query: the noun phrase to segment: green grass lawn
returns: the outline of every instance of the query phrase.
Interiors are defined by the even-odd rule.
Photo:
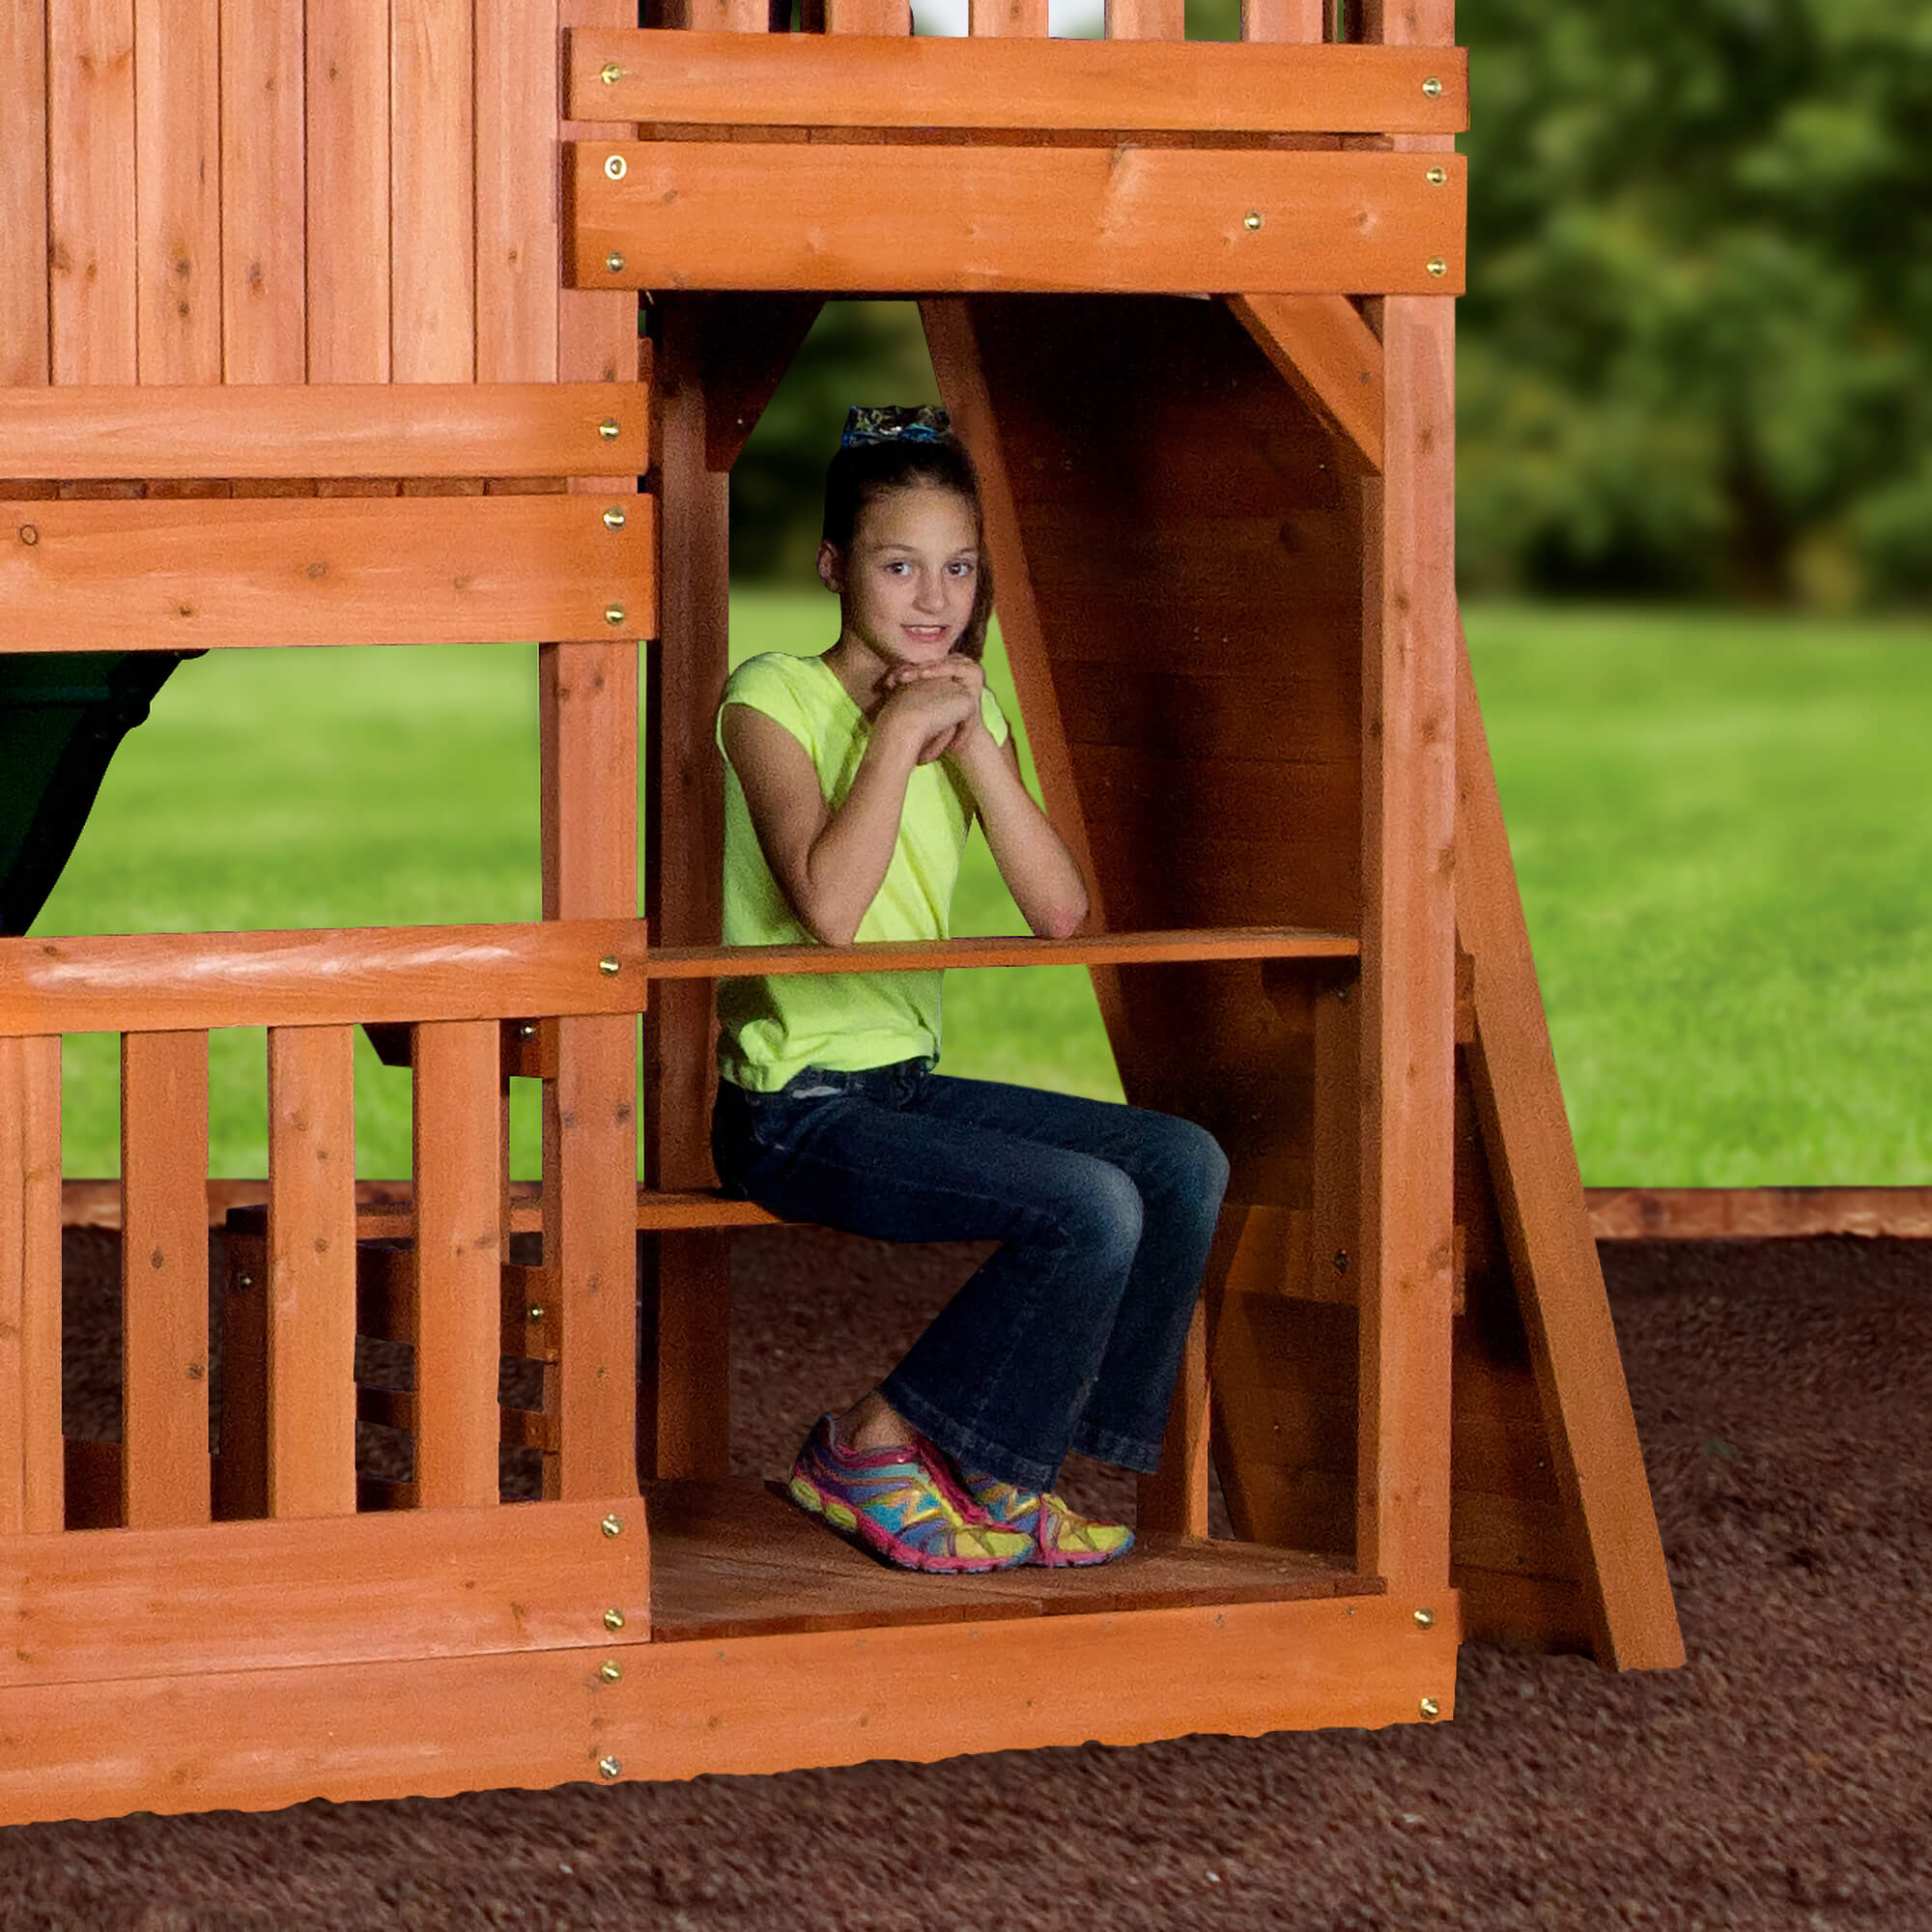
[[[1466,617],[1582,1167],[1592,1184],[1920,1183],[1932,1178],[1932,626],[1480,607]],[[534,918],[538,907],[533,649],[502,647],[229,653],[185,665],[119,755],[80,847],[35,930],[49,933],[488,921]],[[1120,1092],[1084,970],[952,974],[947,987],[947,1070],[1113,1096]],[[262,1037],[246,1032],[213,1041],[213,1172],[259,1176],[267,1166]],[[115,1041],[98,1036],[69,1042],[65,1166],[74,1176],[117,1170]],[[358,1172],[396,1176],[409,1170],[408,1076],[379,1068],[364,1049],[358,1067]],[[738,653],[829,643],[829,599],[744,589],[733,600]],[[954,905],[960,934],[1023,929],[981,840],[973,841]],[[535,1171],[534,1092],[519,1081],[512,1126],[517,1170]],[[1009,717],[1018,713],[996,644],[988,670]]]

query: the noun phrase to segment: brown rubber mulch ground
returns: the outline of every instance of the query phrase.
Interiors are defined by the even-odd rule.
[[[1587,1661],[1464,1647],[1452,1725],[1083,1748],[661,1786],[638,1785],[24,1828],[0,1833],[0,1927],[202,1932],[202,1928],[597,1928],[1286,1927],[1340,1932],[1424,1927],[1932,1928],[1932,1615],[1927,1427],[1932,1421],[1932,1243],[1825,1241],[1605,1247],[1605,1264],[1691,1662],[1677,1674],[1611,1678]],[[739,1435],[750,1471],[780,1463],[818,1405],[861,1388],[971,1265],[974,1249],[909,1250],[789,1230],[738,1236]],[[113,1257],[107,1236],[71,1236],[71,1323],[106,1341],[99,1282]],[[823,1306],[858,1311],[844,1350],[826,1345]],[[86,1363],[70,1397],[86,1407]]]

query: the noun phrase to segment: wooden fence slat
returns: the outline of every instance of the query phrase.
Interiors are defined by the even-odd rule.
[[[1048,0],[969,0],[969,36],[973,38],[1046,38],[1049,32]]]
[[[0,386],[45,384],[49,379],[48,303],[47,34],[43,4],[15,4],[0,10],[0,98],[9,133],[7,163],[0,171]]]
[[[498,1031],[493,1021],[418,1025],[412,1037],[415,1239],[409,1340],[415,1350],[415,1499],[420,1507],[475,1507],[497,1501],[499,1424],[497,1395],[500,1326],[500,1269],[506,1258],[498,1179],[500,1086]]]
[[[1375,152],[906,146],[891,151],[895,192],[889,208],[878,200],[879,149],[865,145],[701,141],[577,145],[570,158],[577,197],[570,273],[579,288],[867,290],[882,292],[1062,291],[1458,295],[1463,282],[1464,161]],[[795,216],[781,227],[760,220],[778,204]],[[625,161],[621,180],[606,175],[610,156]]]
[[[137,1529],[204,1522],[210,1519],[208,1240],[204,1197],[208,1167],[208,1037],[200,1031],[126,1035],[122,1051],[124,1393],[122,1499],[125,1523]]]
[[[48,156],[51,363],[53,380],[60,383],[135,382],[137,375],[134,43],[132,0],[65,0],[48,8]]]
[[[222,131],[221,140],[222,268],[225,378],[232,383],[298,383],[306,376],[305,156],[303,16],[294,4],[264,5],[261,0],[220,0]]]
[[[1104,0],[1105,37],[1111,41],[1185,41],[1184,0]]]
[[[362,1021],[464,1020],[539,1014],[638,1012],[644,1005],[648,953],[643,921],[616,919],[520,924],[175,935],[0,938],[0,1033],[163,1032],[243,1026],[328,1026]]]
[[[353,1514],[355,1508],[355,1237],[354,1146],[353,1027],[340,1025],[270,1029],[268,1045],[270,1164],[266,1283],[255,1291],[266,1298],[268,1511],[276,1518]]]
[[[1241,0],[1241,40],[1248,43],[1321,43],[1324,39],[1328,0]]]
[[[612,530],[596,500],[553,495],[492,498],[424,497],[404,503],[356,499],[37,503],[30,506],[36,542],[0,545],[0,603],[8,608],[11,633],[39,648],[76,651],[495,641],[623,628],[635,634],[654,627],[655,533],[651,517],[635,513]]]
[[[645,384],[541,383],[476,384],[295,384],[195,388],[161,393],[140,386],[29,388],[0,394],[0,476],[84,478],[129,473],[145,477],[286,477],[298,464],[305,474],[350,478],[422,476],[561,476],[614,459],[642,470],[649,463],[649,391]]]
[[[1049,54],[1010,40],[1022,30],[1012,23],[994,33],[976,25],[973,39],[919,37],[836,41],[820,37],[679,33],[647,29],[573,35],[569,75],[573,112],[623,121],[731,126],[877,129],[906,128],[1065,130],[1172,130],[1191,133],[1463,131],[1468,119],[1465,57],[1459,50],[1373,47],[1056,41]],[[1014,21],[1045,17],[1039,0],[1009,0]],[[1439,93],[1423,92],[1429,76],[1440,81]]]
[[[216,384],[222,377],[220,150],[221,127],[219,0],[135,0],[139,366],[142,382],[159,384]],[[116,473],[150,474],[127,456]]]
[[[476,375],[478,382],[550,383],[556,379],[560,233],[555,175],[558,83],[556,0],[490,0],[476,9]],[[592,467],[586,459],[564,468],[582,471]]]
[[[471,0],[391,0],[391,251],[397,269],[391,292],[391,368],[397,382],[465,382],[475,376],[475,205],[474,95]]]
[[[909,0],[823,0],[824,31],[827,36],[911,36],[912,25]]]
[[[357,0],[307,0],[305,86],[307,338],[307,376],[316,383],[382,383],[390,373],[391,283],[389,43],[387,7]]]
[[[57,1037],[0,1037],[0,1535],[52,1533],[63,1527],[64,1458],[61,1419],[61,1061]]]

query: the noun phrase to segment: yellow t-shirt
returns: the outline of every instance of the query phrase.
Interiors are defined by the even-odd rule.
[[[931,971],[790,976],[719,981],[719,1065],[722,1077],[753,1092],[774,1092],[808,1065],[852,1071],[940,1053],[941,974]],[[971,794],[943,759],[916,768],[909,779],[897,841],[882,885],[857,928],[857,942],[937,940],[950,936],[950,909],[964,843],[975,815]],[[731,674],[720,706],[715,735],[722,753],[724,707],[743,703],[775,719],[804,746],[816,770],[822,794],[834,811],[845,802],[869,740],[871,726],[833,670],[819,657],[768,653],[748,660]],[[729,945],[810,944],[812,940],[766,863],[739,781],[726,756],[723,939]],[[989,690],[982,695],[982,718],[997,742],[1005,744],[1009,728]]]

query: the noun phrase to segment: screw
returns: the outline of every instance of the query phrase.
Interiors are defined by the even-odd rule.
[[[1415,1609],[1413,1613],[1413,1620],[1422,1629],[1431,1629],[1434,1625],[1436,1617],[1432,1607],[1423,1606]]]
[[[613,627],[621,625],[625,621],[626,612],[624,607],[614,604],[607,607],[604,614],[608,624]]]
[[[1251,210],[1245,214],[1243,224],[1246,229],[1251,232],[1259,232],[1264,226],[1264,217],[1260,212]]]
[[[627,514],[621,506],[611,506],[603,513],[603,522],[606,527],[613,531],[624,529],[627,524]]]
[[[518,1037],[524,1040],[528,1040],[534,1038],[536,1034],[535,1024],[526,1022],[520,1025],[518,1029]]]
[[[1424,96],[1432,99],[1439,97],[1443,91],[1443,82],[1437,77],[1433,75],[1425,78],[1421,85]]]
[[[1448,178],[1446,169],[1439,165],[1434,165],[1427,170],[1426,177],[1427,182],[1433,185],[1440,185],[1445,184]]]
[[[621,1761],[613,1755],[606,1755],[598,1760],[598,1770],[601,1776],[608,1780],[617,1778],[621,1774]]]
[[[618,250],[611,250],[606,255],[605,264],[608,271],[613,273],[621,272],[625,266],[625,257]]]
[[[1440,1716],[1440,1706],[1438,1700],[1431,1696],[1425,1696],[1420,1701],[1420,1713],[1426,1719],[1435,1719]]]
[[[1335,1270],[1339,1273],[1347,1273],[1349,1265],[1349,1257],[1346,1251],[1337,1250],[1333,1258],[1333,1264]]]
[[[613,85],[623,76],[624,71],[620,65],[613,61],[605,64],[600,71],[600,80],[607,86]]]
[[[40,533],[36,526],[29,524],[21,526],[19,532],[19,539],[22,544],[32,548],[40,542]]]
[[[598,961],[600,973],[606,977],[616,977],[621,969],[621,961],[616,955],[606,955]]]
[[[621,1667],[615,1661],[606,1661],[600,1665],[598,1676],[603,1682],[611,1683],[619,1681],[622,1675]]]
[[[607,417],[598,425],[598,433],[601,439],[608,441],[615,440],[621,433],[619,423],[615,418]]]
[[[1439,278],[1445,276],[1447,271],[1447,264],[1445,259],[1440,257],[1433,257],[1426,263],[1427,270],[1431,276]]]
[[[547,1312],[543,1304],[532,1302],[526,1306],[526,1317],[527,1322],[534,1324],[543,1322]]]
[[[620,1608],[612,1607],[604,1612],[603,1622],[608,1631],[614,1632],[622,1630],[627,1622],[624,1613]]]
[[[1345,1007],[1350,1004],[1350,989],[1345,986],[1338,989],[1336,997],[1338,1004]]]
[[[606,1516],[602,1520],[601,1527],[606,1538],[615,1538],[621,1534],[624,1526],[620,1517],[613,1513]]]
[[[250,1290],[254,1287],[253,1277],[248,1274],[244,1273],[238,1276],[237,1281],[238,1290],[244,1291]]]
[[[628,172],[625,156],[614,154],[607,157],[603,168],[608,178],[613,182],[623,180]]]

